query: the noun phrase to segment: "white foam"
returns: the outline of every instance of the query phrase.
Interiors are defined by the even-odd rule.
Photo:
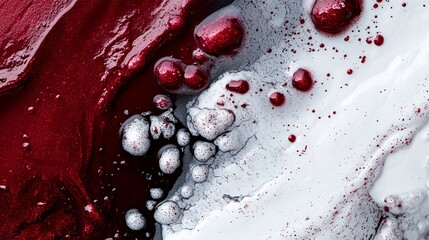
[[[189,145],[191,138],[190,133],[185,129],[179,129],[176,135],[178,145],[182,147]]]
[[[194,143],[193,148],[193,152],[194,156],[198,161],[205,162],[207,161],[216,154],[216,147],[213,143],[201,141],[198,141]]]
[[[163,191],[161,188],[152,188],[149,190],[151,198],[155,200],[161,199],[163,195],[164,192]]]
[[[139,209],[131,209],[127,211],[125,215],[125,221],[128,228],[132,230],[136,231],[140,230],[144,228],[146,224],[146,220],[142,214],[137,210]]]
[[[208,140],[214,140],[218,136],[224,132],[234,123],[235,117],[232,111],[226,110],[202,109],[193,108],[189,110],[188,122],[188,126],[190,130],[193,135],[200,135]]]
[[[151,143],[149,137],[149,124],[144,118],[139,115],[135,115],[128,119],[124,124],[122,134],[122,145],[123,149],[129,153],[134,156],[142,156],[146,154],[150,147]]]
[[[196,183],[201,183],[207,180],[209,172],[209,168],[208,165],[206,165],[200,164],[202,165],[197,165],[192,168],[191,170],[191,174],[193,181],[198,182]]]
[[[161,171],[166,174],[171,174],[175,172],[180,165],[181,161],[180,160],[180,150],[173,146],[169,146],[168,148],[162,149],[161,150],[159,161],[159,166]]]
[[[181,214],[181,210],[177,204],[176,202],[171,201],[167,201],[162,203],[156,208],[154,215],[155,220],[159,223],[165,225],[171,224],[174,223],[180,218]]]

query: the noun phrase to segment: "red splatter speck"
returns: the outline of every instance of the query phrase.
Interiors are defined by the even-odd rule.
[[[184,74],[184,84],[188,87],[193,90],[201,90],[207,86],[209,82],[209,79],[207,73],[206,73],[198,67],[194,65],[190,65],[186,67]]]
[[[291,133],[288,137],[288,140],[293,143],[294,142],[296,141],[296,136],[292,134]]]
[[[347,72],[348,76],[349,75],[353,74],[353,70],[352,69],[348,69]]]
[[[372,38],[368,37],[366,40],[367,43],[370,44],[372,43]]]

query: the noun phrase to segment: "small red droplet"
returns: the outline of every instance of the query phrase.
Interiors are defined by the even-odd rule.
[[[311,75],[307,70],[299,68],[294,74],[292,78],[292,85],[297,89],[301,91],[308,91],[312,88],[313,84],[313,81]]]
[[[235,92],[240,94],[244,94],[248,92],[250,88],[249,84],[247,81],[243,80],[232,80],[226,85],[226,89],[230,91]]]
[[[206,73],[198,67],[194,65],[188,65],[185,70],[184,75],[184,84],[188,87],[193,90],[201,90],[208,86],[209,80],[207,73]]]
[[[296,141],[296,136],[292,134],[291,133],[288,137],[288,140],[293,143],[294,142]]]
[[[374,44],[378,46],[379,46],[383,45],[384,41],[384,37],[381,35],[377,35],[374,39]]]
[[[352,69],[348,69],[347,72],[348,76],[349,75],[353,74],[353,70]]]
[[[270,95],[269,99],[272,105],[276,107],[282,106],[285,102],[285,97],[282,93],[278,92],[275,92]]]

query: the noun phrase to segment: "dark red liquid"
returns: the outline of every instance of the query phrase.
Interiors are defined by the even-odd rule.
[[[168,177],[159,174],[156,152],[164,142],[154,142],[147,157],[139,158],[132,157],[121,150],[118,132],[120,125],[127,117],[123,112],[127,109],[131,115],[150,110],[157,111],[152,102],[153,96],[163,92],[152,75],[155,61],[165,56],[173,56],[191,65],[193,51],[198,47],[193,40],[193,27],[215,10],[229,3],[229,1],[208,1],[203,3],[195,1],[142,1],[128,0],[117,2],[94,0],[78,1],[73,6],[67,1],[36,1],[6,2],[1,5],[0,38],[1,62],[23,49],[32,48],[38,51],[33,55],[28,55],[24,64],[16,62],[7,67],[0,84],[0,127],[2,131],[0,138],[0,184],[7,187],[0,189],[0,237],[7,239],[104,239],[118,233],[120,237],[127,233],[126,239],[143,238],[147,231],[153,237],[155,226],[151,213],[146,210],[145,201],[149,198],[148,189],[152,187],[162,187],[166,193],[170,189],[180,172]],[[134,232],[125,227],[124,214],[130,208],[139,208],[148,220],[147,230]],[[124,53],[113,66],[109,53],[113,49]],[[52,22],[59,12],[64,12],[57,23]],[[48,31],[45,39],[37,29]],[[52,29],[42,27],[47,20]],[[11,40],[15,45],[6,47]],[[119,27],[123,32],[114,31]],[[21,70],[13,66],[22,66]]]

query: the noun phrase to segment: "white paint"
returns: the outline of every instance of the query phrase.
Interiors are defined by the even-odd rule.
[[[202,94],[188,104],[188,125],[192,134],[214,140],[225,131],[238,132],[245,146],[236,153],[220,153],[215,156],[206,182],[195,185],[193,198],[178,201],[179,206],[184,207],[183,216],[178,223],[163,227],[163,240],[185,240],[286,239],[368,239],[373,236],[383,210],[379,201],[387,196],[404,193],[408,196],[427,190],[427,153],[420,149],[428,149],[419,132],[427,122],[429,91],[429,24],[429,7],[422,7],[426,0],[408,1],[406,9],[397,1],[383,1],[378,9],[372,10],[372,1],[363,1],[364,10],[357,22],[344,34],[332,37],[317,33],[308,17],[309,1],[292,0],[252,1],[238,0],[234,2],[247,31],[244,46],[236,56],[220,58],[213,71],[217,73],[225,72]],[[421,202],[412,202],[404,217],[397,219],[400,230],[409,239],[416,239],[427,231],[428,201],[424,196]],[[291,77],[297,68],[309,69],[317,83],[309,93],[301,93],[291,87]],[[245,95],[234,94],[231,100],[225,86],[229,80],[246,79],[252,89]],[[285,106],[273,109],[266,95],[275,90],[286,94]],[[219,114],[226,114],[226,109],[232,109],[236,118],[226,124],[214,125],[208,120],[219,119]],[[383,46],[368,45],[364,40],[379,33],[386,38]],[[184,169],[188,185],[192,180],[192,165]],[[398,230],[391,223],[379,236],[387,235]],[[411,147],[404,150],[405,142],[417,134]],[[296,143],[290,143],[287,138],[290,133],[297,136]],[[220,98],[226,103],[221,107],[216,104]],[[366,62],[362,65],[359,56],[366,56]],[[249,104],[246,108],[234,107],[243,103]],[[347,69],[353,69],[353,75],[346,75]],[[298,23],[301,17],[305,19],[305,24]],[[344,41],[344,36],[350,36],[350,41]],[[387,165],[380,174],[385,159]],[[372,188],[379,175],[380,181]],[[390,181],[394,176],[399,180]],[[370,191],[375,200],[371,200]],[[326,47],[320,48],[322,42]]]

